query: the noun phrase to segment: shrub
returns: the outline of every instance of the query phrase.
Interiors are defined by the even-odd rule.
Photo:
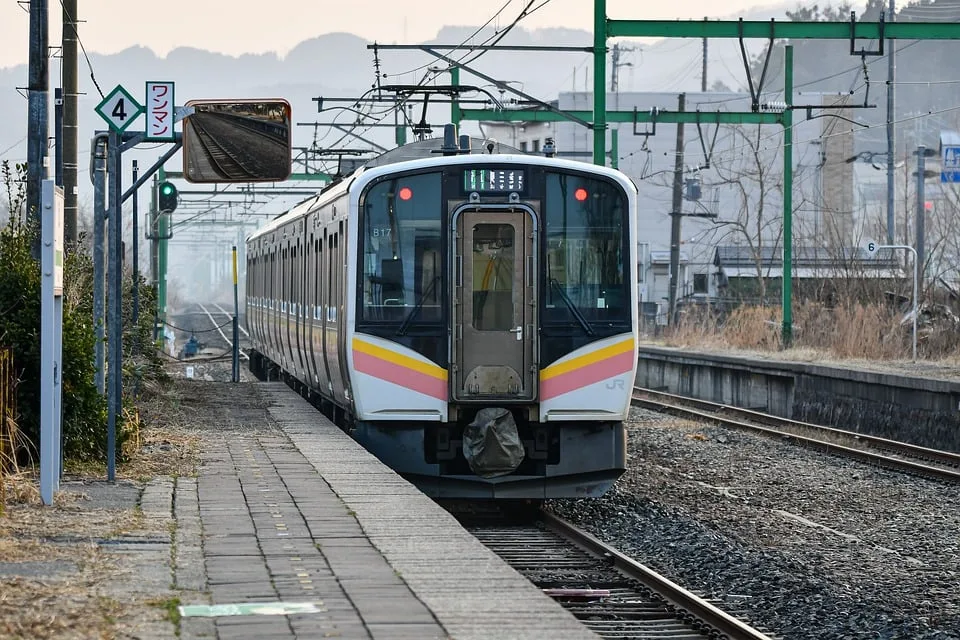
[[[3,171],[7,187],[9,218],[0,232],[0,342],[11,347],[18,376],[17,397],[20,429],[35,451],[39,450],[41,274],[39,264],[31,257],[31,245],[39,231],[38,226],[21,218],[22,189],[14,191],[10,183],[24,185],[25,166],[17,165],[18,178],[13,177],[8,165],[4,164]],[[95,387],[93,353],[95,340],[89,297],[69,290],[75,276],[92,267],[92,261],[82,253],[68,252],[64,267],[65,292],[63,314],[62,391],[62,427],[65,457],[82,460],[102,458],[106,450],[106,402]],[[119,452],[126,432],[118,427],[117,446]]]

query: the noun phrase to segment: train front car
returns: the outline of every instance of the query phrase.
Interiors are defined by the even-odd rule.
[[[556,159],[517,155],[461,155],[388,165],[367,170],[350,187],[351,220],[356,220],[348,286],[356,289],[348,354],[354,409],[353,437],[429,495],[443,498],[536,499],[601,496],[624,471],[626,454],[624,425],[636,368],[637,327],[636,280],[636,187],[616,170]]]

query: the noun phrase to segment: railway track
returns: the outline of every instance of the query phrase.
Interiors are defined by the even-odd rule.
[[[230,356],[233,347],[231,326],[232,314],[221,306],[215,303],[209,306],[201,303],[192,303],[187,308],[173,316],[173,323],[180,332],[180,340],[183,341],[191,335],[196,336],[201,343],[202,349],[220,351],[220,353],[213,354],[201,352],[198,356],[189,359],[198,361],[207,360],[215,360]],[[248,360],[249,356],[243,347],[245,330],[241,326],[241,343],[240,356],[242,360]]]
[[[901,471],[925,477],[960,483],[960,454],[931,449],[907,443],[849,431],[802,422],[745,409],[643,388],[635,387],[631,404],[692,419],[713,421],[722,425],[785,439],[830,453],[856,459],[885,468]]]
[[[241,159],[216,141],[216,137],[207,132],[199,118],[194,118],[191,125],[200,142],[207,151],[210,161],[215,165],[214,169],[227,179],[254,175],[245,166]]]
[[[772,638],[610,547],[591,535],[551,514],[542,511],[537,521],[519,524],[498,518],[487,519],[461,516],[463,526],[495,553],[561,604],[599,637],[610,639],[696,639],[725,637],[734,640],[759,640]]]
[[[233,350],[233,341],[225,334],[223,321],[218,322],[213,312],[205,304],[197,303],[197,305],[213,325],[218,333],[226,344],[229,350]],[[216,315],[224,317],[227,320],[232,320],[233,315],[218,304],[214,303],[212,306],[216,308]],[[249,356],[242,347],[240,349],[240,356],[241,360],[249,360]],[[242,325],[239,327],[242,334],[247,334]],[[232,327],[230,330],[232,335]]]
[[[232,317],[232,313],[217,303],[213,303],[213,306],[221,313],[229,317]],[[249,333],[244,327],[242,321],[238,327],[241,334],[249,338]]]

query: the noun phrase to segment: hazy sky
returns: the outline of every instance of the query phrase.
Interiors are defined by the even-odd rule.
[[[167,0],[148,2],[137,0],[79,0],[80,36],[88,52],[113,53],[134,45],[143,45],[162,55],[179,46],[190,46],[229,54],[273,52],[285,55],[297,42],[326,33],[343,31],[381,42],[416,42],[431,39],[443,25],[480,25],[497,12],[507,0],[351,0],[344,2],[325,0],[291,0],[274,4],[249,0]],[[778,3],[774,0],[674,0],[667,2],[608,0],[608,17],[626,19],[728,17],[751,7]],[[28,52],[29,14],[17,0],[0,0],[0,68],[27,62]],[[590,0],[553,0],[522,21],[526,28],[554,26],[592,29],[594,3]],[[61,10],[58,0],[48,0],[50,16],[50,44],[59,45]],[[528,0],[513,0],[496,21],[502,26],[512,21]],[[273,17],[262,14],[271,8],[279,9]],[[811,0],[797,0],[796,4],[809,4]]]

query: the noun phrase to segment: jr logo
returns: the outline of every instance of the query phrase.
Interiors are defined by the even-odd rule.
[[[617,389],[624,390],[624,381],[621,379],[615,379],[617,380],[608,381],[605,385],[608,390],[613,390]]]

